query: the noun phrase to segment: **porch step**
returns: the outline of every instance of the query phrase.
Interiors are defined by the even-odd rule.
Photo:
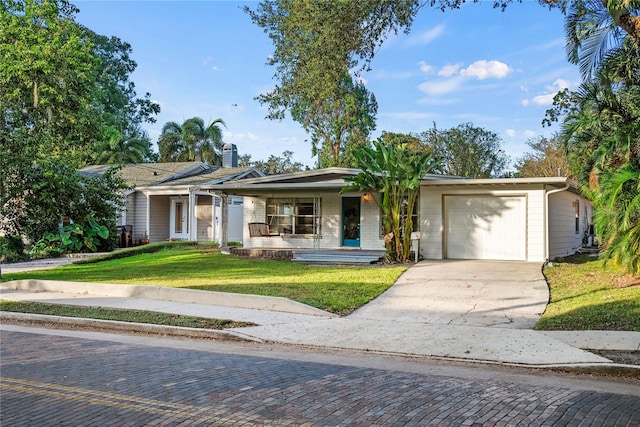
[[[378,262],[382,256],[377,255],[347,254],[323,253],[317,253],[309,252],[307,253],[295,253],[291,261],[307,263],[348,264],[370,264]]]

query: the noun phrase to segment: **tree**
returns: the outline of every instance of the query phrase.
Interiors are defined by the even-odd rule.
[[[90,147],[97,130],[95,119],[100,113],[91,101],[97,90],[92,69],[98,63],[92,52],[92,45],[85,39],[83,30],[71,20],[76,10],[68,2],[42,1],[0,1],[0,79],[0,217],[0,231],[6,235],[35,237],[29,221],[38,221],[37,217],[29,218],[28,210],[46,201],[34,189],[41,185],[43,177],[40,165],[51,160],[65,158],[64,164],[72,164]]]
[[[347,1],[265,0],[259,4],[256,10],[245,7],[253,22],[264,30],[274,43],[274,52],[266,64],[277,67],[273,78],[277,86],[271,91],[256,98],[269,108],[267,118],[282,120],[287,111],[311,133],[314,155],[319,153],[319,165],[338,165],[344,163],[339,155],[350,134],[356,134],[361,141],[366,139],[372,126],[372,118],[375,114],[374,99],[367,93],[362,84],[354,84],[350,70],[358,77],[358,72],[367,68],[375,53],[388,34],[409,29],[420,4],[419,0],[377,0]]]
[[[99,195],[113,210],[117,205],[120,187],[116,180],[106,180],[104,190],[92,191],[91,186],[103,184],[90,182],[83,187],[85,181],[72,172],[94,156],[95,141],[108,141],[113,129],[119,132],[135,129],[139,119],[149,118],[156,110],[153,103],[136,99],[132,84],[126,84],[126,77],[136,64],[124,59],[120,61],[115,53],[119,48],[110,53],[101,50],[114,44],[101,44],[99,37],[73,20],[78,10],[66,0],[0,0],[0,126],[0,235],[25,237],[34,242],[66,215],[79,222],[81,214],[78,209],[90,209],[92,195]],[[115,217],[106,213],[100,220],[111,221]]]
[[[559,7],[566,16],[565,24],[567,43],[567,52],[569,61],[580,66],[580,70],[584,80],[595,79],[602,62],[607,58],[621,54],[620,48],[628,38],[635,44],[636,49],[640,48],[640,2],[633,0],[547,0],[545,3]]]
[[[105,132],[104,136],[109,138],[95,143],[94,150],[92,156],[94,164],[117,164],[140,163],[154,159],[154,154],[151,150],[148,135],[141,128],[133,129],[133,134],[127,137],[112,127],[109,133]]]
[[[268,174],[280,174],[298,172],[303,170],[304,165],[299,162],[293,162],[292,158],[293,152],[288,150],[283,152],[281,157],[273,155],[269,156],[268,160],[264,161],[257,161],[253,163],[254,167]]]
[[[604,247],[601,256],[605,262],[611,261],[633,274],[640,274],[640,241],[638,225],[640,221],[640,114],[640,51],[634,41],[626,39],[621,46],[598,63],[595,73],[582,83],[576,91],[563,91],[554,98],[554,107],[547,112],[546,122],[562,119],[562,138],[572,169],[578,174],[584,192],[595,205],[594,222],[597,234]]]
[[[292,102],[291,114],[294,120],[302,124],[305,131],[311,134],[312,154],[318,157],[317,167],[341,166],[348,167],[355,165],[353,151],[364,145],[368,144],[368,137],[375,128],[375,115],[377,111],[377,103],[374,97],[361,82],[354,83],[353,78],[346,73],[343,80],[333,96],[321,102],[310,103],[303,100],[296,100]]]
[[[423,132],[420,136],[426,149],[443,159],[438,168],[438,172],[451,175],[462,176],[470,178],[487,178],[500,176],[505,170],[509,162],[509,158],[501,148],[502,140],[497,134],[479,127],[475,127],[470,123],[465,123],[453,128],[439,131],[434,125],[433,130]]]
[[[534,152],[528,153],[516,161],[516,176],[521,177],[544,177],[565,176],[576,177],[571,174],[571,170],[562,141],[559,135],[555,134],[550,139],[543,136],[525,142]]]
[[[99,35],[87,28],[83,28],[87,38],[93,45],[93,53],[99,61],[94,71],[98,89],[95,102],[99,105],[101,115],[97,118],[101,123],[99,134],[94,137],[93,150],[85,156],[84,161],[88,163],[136,163],[155,160],[155,156],[151,149],[151,142],[149,136],[141,127],[143,123],[156,123],[155,115],[160,112],[160,105],[150,100],[150,94],[146,93],[143,98],[138,98],[134,84],[129,78],[138,65],[131,59],[132,49],[130,45],[116,37],[108,37]]]
[[[416,199],[418,195],[421,179],[436,166],[437,162],[430,153],[418,153],[407,148],[407,144],[398,143],[396,135],[396,143],[391,144],[382,137],[373,142],[373,147],[362,147],[354,153],[357,160],[357,164],[361,171],[357,176],[344,178],[349,183],[340,192],[357,191],[371,193],[382,212],[385,236],[386,258],[391,262],[405,262],[409,259],[411,247],[411,233],[413,229],[412,215]]]
[[[222,131],[218,125],[226,126],[222,119],[215,119],[207,127],[202,119],[198,117],[194,117],[185,121],[181,126],[175,122],[168,122],[163,126],[161,134],[158,141],[158,145],[160,153],[160,161],[165,162],[188,161],[201,161],[206,162],[212,165],[221,165],[222,156],[221,154],[223,143]]]

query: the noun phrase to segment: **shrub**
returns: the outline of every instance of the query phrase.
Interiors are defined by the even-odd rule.
[[[24,243],[21,236],[12,236],[0,236],[0,262],[14,262],[24,260],[26,257]]]

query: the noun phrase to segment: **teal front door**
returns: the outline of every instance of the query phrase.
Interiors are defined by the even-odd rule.
[[[349,247],[360,247],[360,197],[346,197],[342,199],[342,221],[343,225],[342,230],[342,245]]]

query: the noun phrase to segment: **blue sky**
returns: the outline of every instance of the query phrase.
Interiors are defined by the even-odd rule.
[[[468,4],[458,10],[439,11],[425,7],[416,17],[410,34],[391,35],[376,55],[371,70],[362,76],[369,90],[375,94],[378,104],[377,127],[372,137],[378,137],[382,131],[416,133],[432,128],[434,121],[440,130],[468,122],[497,133],[503,139],[505,152],[515,159],[527,151],[526,141],[539,135],[549,135],[558,128],[542,128],[541,122],[554,94],[561,88],[576,88],[580,79],[577,67],[566,61],[562,15],[556,10],[550,11],[533,0],[509,6],[505,12],[492,8],[492,0]],[[152,140],[157,142],[162,126],[169,121],[181,122],[196,115],[208,122],[219,117],[225,121],[224,141],[236,144],[240,154],[251,154],[253,160],[265,160],[272,154],[279,155],[286,150],[293,151],[295,160],[311,166],[314,162],[307,136],[298,124],[288,119],[281,122],[264,119],[267,110],[253,98],[273,88],[273,68],[264,65],[273,48],[270,39],[242,10],[242,6],[257,7],[258,2],[212,1],[72,1],[80,10],[76,20],[99,34],[118,37],[131,44],[138,67],[132,76],[139,96],[149,91],[162,110],[155,123],[144,126]]]

